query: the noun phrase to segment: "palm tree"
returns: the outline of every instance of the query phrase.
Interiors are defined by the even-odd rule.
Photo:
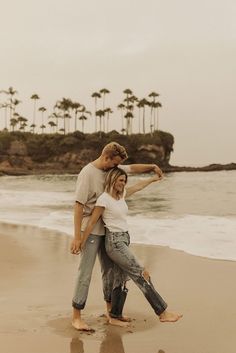
[[[66,121],[68,122],[67,126],[68,124],[68,129],[67,129],[69,133],[70,120],[68,120],[72,118],[72,117],[68,112],[66,113],[64,113],[63,117],[64,123],[64,127],[63,131],[64,129],[64,134],[66,134]]]
[[[47,109],[45,107],[41,107],[37,110],[40,111],[42,113],[41,118],[41,124],[40,128],[42,129],[42,134],[43,132],[43,131],[46,127],[44,124],[44,114]]]
[[[54,133],[55,129],[55,127],[57,127],[56,123],[53,121],[49,121],[48,124],[49,125],[51,129],[51,133]]]
[[[152,100],[155,101],[155,98],[159,96],[159,94],[153,91],[154,92],[151,92],[148,96],[154,99]]]
[[[128,89],[126,89],[122,92],[127,95],[127,97],[133,94],[132,90]]]
[[[13,87],[9,87],[7,91],[4,92],[9,95],[10,95],[10,106],[9,104],[10,110],[10,119],[12,118],[13,110],[13,96],[18,93]]]
[[[21,104],[21,101],[17,99],[13,99],[15,100],[12,100],[12,105],[13,109],[12,107],[13,111],[13,115],[14,114],[16,107],[20,102]]]
[[[82,131],[84,134],[84,121],[88,119],[87,118],[85,114],[82,114],[79,118],[80,121],[81,119],[82,123]]]
[[[35,132],[36,124],[31,124],[30,127],[31,128],[30,132],[34,133]]]
[[[95,93],[92,93],[91,97],[95,99],[95,109],[94,113],[95,123],[95,132],[97,132],[97,119],[96,115],[97,107],[97,102],[98,98],[101,98],[101,94],[97,92],[93,92]]]
[[[105,108],[105,95],[110,93],[110,91],[108,89],[104,88],[100,90],[101,95],[102,93],[103,99],[103,111]]]
[[[37,100],[41,99],[40,98],[37,94],[33,94],[30,98],[34,101],[33,110],[33,122],[30,127],[32,127],[33,132],[34,134],[34,130],[36,126],[36,104]]]
[[[60,128],[59,131],[59,132],[63,132],[64,136],[65,134],[65,129],[64,128]]]
[[[114,112],[110,109],[112,108],[106,108],[104,111],[105,115],[106,113],[107,125],[107,132],[109,132],[109,118],[110,114],[111,114]]]
[[[143,132],[145,135],[145,106],[150,104],[149,103],[145,98],[144,98],[140,100],[139,103],[140,105],[143,109]]]
[[[21,116],[19,116],[17,120],[18,123],[20,124],[19,129],[20,130],[26,131],[25,130],[26,125],[27,127],[27,121],[29,121],[25,118]]]
[[[122,130],[121,128],[122,133],[125,131],[124,126],[124,111],[125,105],[122,103],[121,103],[117,106],[118,110],[122,111],[121,112],[121,116],[122,126]]]
[[[13,106],[12,104],[13,100],[13,96],[18,93],[17,91],[12,88],[14,87],[9,87],[8,90],[1,90],[0,93],[3,93],[7,95],[10,95],[10,97],[9,101],[2,104],[1,107],[1,108],[5,108],[5,128],[7,131],[8,125],[8,116],[7,111],[9,107],[10,113],[10,119],[12,118],[13,112]]]
[[[154,106],[155,108],[155,103],[156,102],[153,101],[149,102],[150,110],[150,119],[149,126],[150,124],[150,129],[151,137],[153,133],[153,129],[155,128],[155,115],[153,118]]]
[[[63,118],[63,117],[60,112],[60,104],[58,100],[56,103],[56,105],[55,103],[53,110],[54,108],[54,112],[51,114],[50,118],[55,119],[56,119],[56,133],[58,133],[59,121],[59,119]]]
[[[132,134],[132,123],[134,116],[133,112],[134,108],[134,105],[133,104],[129,104],[128,106],[127,104],[126,110],[127,108],[127,113],[131,113],[132,114],[128,114],[127,123],[127,134]],[[127,117],[127,114],[126,115]]]
[[[126,104],[126,113],[124,117],[126,118],[126,134],[132,133],[132,124],[131,120],[133,117],[133,107],[132,103],[134,102],[134,99],[137,99],[133,94],[132,90],[128,89],[126,89],[122,92],[126,95],[126,99],[125,97],[124,101]]]
[[[15,118],[12,118],[10,121],[10,125],[12,128],[13,133],[15,130],[15,126],[17,126],[18,122],[19,121]]]
[[[3,103],[1,104],[0,105],[0,109],[4,109],[4,113],[5,127],[4,129],[7,130],[8,126],[8,117],[7,110],[10,105],[9,103]]]
[[[100,90],[101,95],[102,93],[103,99],[103,110],[105,110],[105,98],[106,94],[109,94],[110,92],[108,89],[104,88]],[[103,118],[103,131],[105,131],[105,124],[104,115]]]
[[[139,132],[140,134],[141,132],[141,109],[143,106],[143,104],[138,101],[137,106],[139,110],[138,118]]]
[[[124,119],[125,118],[127,119],[127,123],[126,134],[128,135],[130,131],[131,127],[131,120],[133,117],[133,113],[130,111],[129,111],[124,115]]]
[[[148,96],[152,98],[153,99],[151,103],[150,104],[151,108],[150,123],[150,129],[152,124],[153,126],[155,131],[155,112],[154,108],[155,108],[156,97],[160,96],[159,95],[159,94],[153,91],[154,92],[151,92]],[[154,117],[153,115],[154,112]]]
[[[42,134],[44,133],[44,129],[46,129],[46,125],[43,124],[40,126]]]
[[[72,110],[74,110],[74,131],[77,131],[77,115],[79,111],[79,109],[81,106],[82,105],[78,102],[72,102],[71,107]]]
[[[63,112],[64,126],[64,134],[66,134],[66,119],[70,119],[71,118],[71,114],[70,116],[69,111],[70,107],[71,109],[72,103],[71,99],[67,98],[62,98],[62,100],[57,102],[55,106]],[[62,131],[61,128],[60,131]]]
[[[89,119],[88,118],[88,115],[90,115],[91,117],[92,113],[90,111],[86,110],[85,106],[82,112],[84,113],[83,116],[85,117],[81,118],[81,115],[79,119],[82,120],[82,131],[84,134],[84,124],[85,120]]]
[[[162,104],[159,102],[155,102],[154,105],[154,130],[159,130],[159,122],[158,109],[162,107]],[[156,111],[156,115],[155,113]]]
[[[24,131],[25,133],[25,128],[27,125],[27,123],[26,122],[22,122],[21,127],[20,125],[20,130]]]
[[[52,125],[56,127],[56,134],[58,131],[58,122],[59,118],[63,117],[58,113],[54,112],[50,115],[49,115],[48,119],[56,119],[56,123],[53,123],[56,125]]]
[[[100,117],[99,118],[99,125],[100,131],[99,129],[100,133],[100,137],[101,137],[102,127],[102,117],[104,117],[105,113],[104,114],[104,110],[99,110],[97,111],[96,112],[96,116]]]

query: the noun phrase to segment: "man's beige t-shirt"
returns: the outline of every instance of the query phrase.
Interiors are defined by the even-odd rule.
[[[104,186],[105,178],[107,172],[97,168],[91,163],[83,168],[79,174],[77,179],[76,186],[75,201],[76,201],[84,205],[83,212],[83,217],[81,227],[82,232],[86,228],[89,218],[91,215],[98,197],[102,194],[104,190]],[[93,228],[92,234],[99,235],[104,235],[105,233],[104,224],[101,217]],[[126,165],[120,165],[118,166],[126,172],[130,172],[130,166]]]

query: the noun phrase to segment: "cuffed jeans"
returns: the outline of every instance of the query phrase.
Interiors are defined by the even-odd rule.
[[[160,315],[167,307],[167,305],[163,299],[155,289],[152,283],[150,277],[147,281],[143,275],[144,267],[141,266],[129,248],[130,241],[130,237],[128,232],[111,232],[107,230],[106,233],[105,244],[106,250],[108,255],[111,259],[117,266],[113,267],[114,276],[114,280],[113,291],[116,287],[124,285],[125,277],[130,277],[141,290],[152,307],[157,315]],[[111,310],[111,316],[113,316],[112,309]]]
[[[84,309],[86,302],[88,294],[92,273],[96,258],[97,253],[98,254],[101,267],[103,287],[104,301],[111,302],[112,287],[114,282],[113,275],[113,263],[106,253],[105,246],[105,236],[101,236],[90,234],[86,242],[85,246],[82,252],[76,282],[72,304],[73,307],[79,310]]]

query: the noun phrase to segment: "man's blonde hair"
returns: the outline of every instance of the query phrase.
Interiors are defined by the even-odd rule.
[[[124,175],[126,178],[126,184],[128,178],[127,174],[125,171],[118,167],[114,167],[106,174],[104,187],[104,191],[111,195],[113,191],[114,185],[119,176]]]
[[[125,147],[122,146],[116,142],[111,142],[105,146],[102,151],[102,155],[105,155],[111,158],[118,156],[123,160],[127,159],[128,157]]]

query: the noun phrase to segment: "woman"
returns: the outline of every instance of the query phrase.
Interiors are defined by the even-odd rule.
[[[153,182],[159,181],[161,178],[157,175],[141,181],[130,187],[125,188],[128,178],[126,172],[117,167],[110,170],[107,175],[105,181],[105,190],[97,200],[95,207],[89,222],[82,236],[81,251],[88,237],[100,216],[103,218],[106,230],[106,250],[108,255],[113,261],[115,265],[113,269],[113,274],[114,278],[111,307],[109,323],[116,325],[125,326],[128,324],[119,320],[122,319],[122,313],[127,291],[125,284],[128,278],[131,278],[141,290],[159,318],[161,322],[172,322],[176,321],[182,317],[182,315],[166,311],[167,305],[155,289],[152,283],[148,272],[139,263],[129,248],[130,240],[126,216],[128,212],[128,208],[125,199],[136,192],[141,190]]]

